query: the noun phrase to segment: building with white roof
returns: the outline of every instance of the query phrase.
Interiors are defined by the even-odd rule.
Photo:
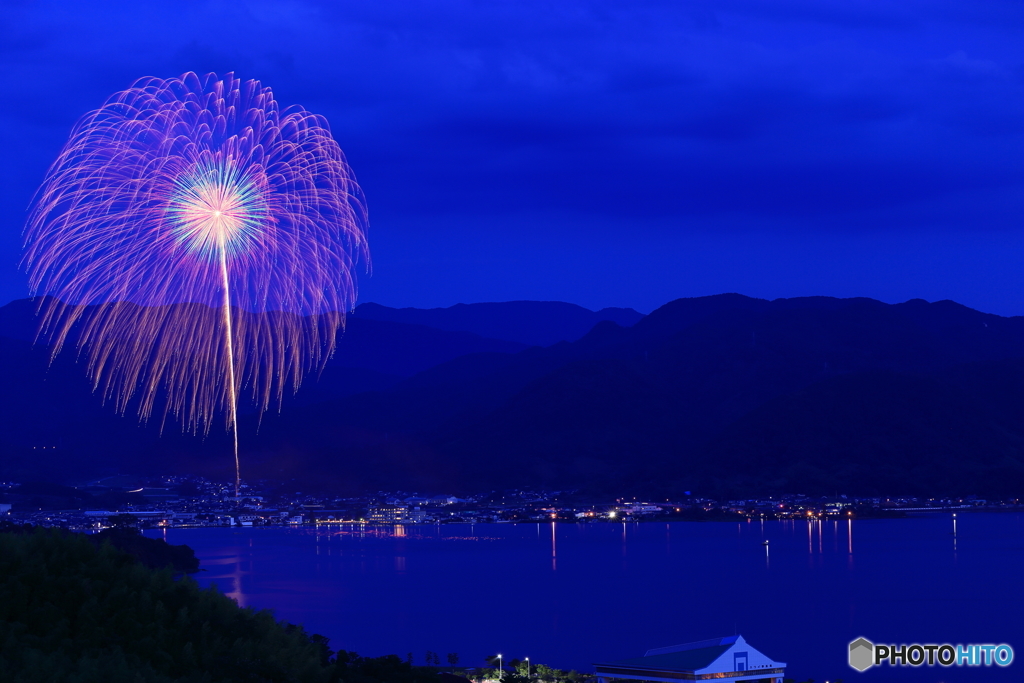
[[[762,683],[783,683],[785,663],[775,661],[752,647],[739,635],[649,650],[644,657],[628,659],[608,663],[594,664],[599,683],[609,683],[612,679],[676,683],[689,680],[709,680],[748,681]]]

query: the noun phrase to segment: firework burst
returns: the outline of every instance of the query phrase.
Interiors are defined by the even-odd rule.
[[[190,73],[174,79],[143,78],[80,120],[46,177],[34,203],[26,231],[26,262],[33,294],[42,295],[41,332],[58,353],[74,333],[97,391],[123,412],[136,405],[141,420],[174,414],[188,430],[206,432],[218,414],[235,437],[237,487],[237,407],[240,396],[249,396],[261,413],[298,386],[304,376],[327,361],[356,294],[354,271],[358,261],[369,263],[362,194],[324,119],[299,108],[280,109],[271,92],[257,81]]]

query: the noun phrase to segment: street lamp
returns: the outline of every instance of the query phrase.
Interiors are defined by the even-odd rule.
[[[526,657],[524,658],[527,664],[528,668],[528,674],[527,676],[529,679],[530,675],[530,661],[529,657]]]
[[[498,679],[501,680],[502,676],[502,656],[503,655],[499,654],[497,655],[498,661],[498,667],[499,671],[498,674]]]

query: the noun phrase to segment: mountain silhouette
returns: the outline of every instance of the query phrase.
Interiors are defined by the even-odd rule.
[[[397,322],[422,325],[444,330],[472,332],[483,337],[514,341],[530,346],[548,346],[563,341],[575,341],[592,329],[595,324],[607,320],[622,326],[631,326],[645,316],[630,308],[605,308],[595,312],[577,305],[561,302],[512,301],[506,302],[459,304],[445,308],[422,309],[410,308],[392,308],[373,303],[360,304],[353,313],[353,318]]]
[[[687,490],[718,496],[784,493],[991,494],[1024,490],[1024,397],[1024,318],[988,315],[949,301],[888,304],[864,298],[809,297],[769,301],[729,294],[672,301],[628,326],[601,319],[577,339],[523,348],[521,340],[491,340],[422,325],[353,316],[337,354],[317,381],[311,380],[275,414],[242,417],[243,477],[293,479],[337,490],[440,490],[462,492],[522,487],[676,496]],[[27,350],[9,338],[3,358],[4,370],[23,387],[6,393],[4,439],[21,449],[31,446],[26,432],[61,434],[63,446],[52,457],[50,470],[182,471],[224,476],[231,465],[226,435],[215,430],[205,439],[137,424],[97,406],[77,365],[61,358],[50,368],[31,359],[46,349]],[[33,468],[31,457],[13,458],[4,475],[27,472]],[[70,414],[51,408],[55,397],[67,396]],[[538,328],[550,335],[549,319],[538,312]],[[487,309],[504,317],[500,304]],[[551,302],[534,302],[544,312]]]

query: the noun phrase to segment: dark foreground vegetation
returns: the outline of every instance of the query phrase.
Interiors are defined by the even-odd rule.
[[[203,590],[190,578],[175,579],[172,567],[154,571],[109,543],[97,544],[85,536],[52,529],[35,529],[30,533],[0,532],[0,681],[7,683],[156,683],[280,682],[411,683],[439,680],[435,667],[414,667],[395,656],[364,658],[350,652],[333,653],[322,636],[308,634],[300,627],[276,621],[270,612],[242,609],[214,588]]]

